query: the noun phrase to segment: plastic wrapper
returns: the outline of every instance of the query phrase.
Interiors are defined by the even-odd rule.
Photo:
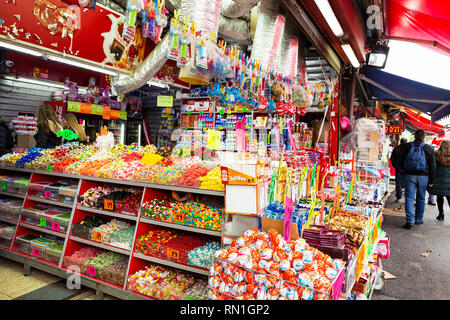
[[[251,57],[254,61],[259,60],[263,71],[275,65],[280,46],[282,42],[282,36],[284,32],[285,24],[285,17],[280,14],[280,5],[278,1],[274,0],[261,0],[259,10],[258,20],[257,22],[254,39],[252,48]]]

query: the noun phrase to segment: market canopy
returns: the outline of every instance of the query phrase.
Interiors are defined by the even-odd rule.
[[[423,112],[431,115],[431,121],[435,122],[442,119],[450,114],[450,90],[440,88],[428,85],[398,76],[370,67],[364,67],[357,76],[368,83],[373,97],[379,100],[390,102]]]
[[[437,48],[442,52],[450,56],[450,1],[444,0],[391,0],[384,1],[385,7],[385,33],[387,38],[400,40],[411,41],[433,46]]]
[[[411,131],[415,131],[419,129],[423,129],[427,135],[435,135],[438,137],[445,137],[445,128],[441,125],[437,123],[431,123],[431,121],[425,117],[420,115],[420,114],[406,108],[402,108],[402,113],[404,121],[405,126]],[[397,115],[396,120],[399,120],[398,117]]]

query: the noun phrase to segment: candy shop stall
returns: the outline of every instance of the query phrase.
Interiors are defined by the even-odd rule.
[[[90,138],[87,144],[66,140],[56,148],[44,149],[34,147],[4,154],[0,158],[0,255],[23,263],[28,275],[32,266],[67,279],[73,274],[81,275],[81,285],[124,299],[178,300],[368,300],[382,281],[382,258],[389,258],[389,238],[382,229],[382,209],[389,175],[383,171],[387,162],[387,148],[383,122],[362,118],[347,136],[340,137],[339,113],[344,80],[327,64],[323,65],[317,51],[306,49],[318,44],[298,35],[297,21],[275,0],[250,1],[250,8],[236,8],[246,14],[253,8],[260,13],[254,23],[239,18],[248,34],[241,40],[253,40],[251,46],[230,44],[223,35],[235,32],[223,26],[225,0],[148,1],[127,0],[121,16],[112,23],[117,32],[100,36],[115,42],[103,44],[105,55],[113,54],[118,59],[100,61],[111,75],[105,88],[97,92],[93,85],[82,91],[74,81],[66,80],[63,92],[54,92],[53,101],[64,102],[67,111],[76,113]],[[145,106],[139,91],[148,86],[177,87],[177,80],[189,85],[181,89],[179,111],[168,105]],[[162,120],[151,124],[158,130],[157,141],[150,141],[148,120],[139,113],[146,108],[157,108]],[[309,52],[320,64],[320,75],[313,77],[311,59],[299,59],[301,51]],[[83,14],[102,14],[93,6],[84,8]],[[161,76],[161,69],[172,70]]]

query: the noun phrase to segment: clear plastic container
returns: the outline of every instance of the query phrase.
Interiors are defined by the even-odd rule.
[[[59,201],[59,187],[49,185],[44,187],[43,192],[44,195],[43,198],[48,200]]]
[[[49,210],[42,214],[38,214],[38,215],[40,226],[44,227],[47,229],[53,230],[55,228],[52,223],[54,218],[62,213],[61,211],[55,210]],[[54,231],[59,231],[59,227],[58,226],[58,230],[55,229]],[[44,221],[43,219],[45,219],[45,223]]]
[[[60,258],[62,253],[62,248],[60,247],[47,247],[45,250],[46,256],[46,260],[48,261],[56,264],[59,263]]]
[[[62,232],[67,232],[70,218],[71,214],[69,213],[64,213],[54,217],[52,221],[55,223],[57,223],[59,226],[59,231]],[[57,229],[56,231],[58,231]]]
[[[14,249],[19,252],[31,255],[31,247],[30,242],[35,239],[39,237],[38,236],[33,234],[29,234],[25,235],[16,237],[16,239],[14,245]]]
[[[16,188],[17,192],[22,194],[26,193],[30,182],[30,179],[25,179],[25,178],[23,179],[18,179],[14,181],[14,187]]]
[[[75,199],[77,191],[77,187],[73,186],[68,186],[64,187],[60,187],[59,190],[59,200],[68,203],[73,203]]]
[[[44,213],[48,211],[48,209],[36,208],[27,208],[22,210],[22,216],[24,221],[31,224],[40,224],[40,219],[39,219]]]
[[[11,244],[13,240],[13,237],[9,238],[5,237],[0,237],[0,246],[7,247],[5,248],[10,248]]]

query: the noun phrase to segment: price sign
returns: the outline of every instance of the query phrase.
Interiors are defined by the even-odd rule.
[[[51,199],[51,192],[49,191],[44,191],[44,197],[47,199]]]
[[[42,227],[46,227],[46,218],[40,218],[40,226]]]
[[[90,276],[95,277],[96,272],[96,268],[89,265],[87,265],[86,268],[86,274],[88,274]]]
[[[1,184],[1,188],[2,190],[6,190],[7,188],[6,182],[3,182],[2,180]]]
[[[104,202],[104,209],[107,210],[113,211],[114,209],[114,205],[113,200],[111,200],[105,199]]]
[[[78,113],[80,112],[80,108],[81,104],[80,102],[68,101],[67,104],[67,112],[74,112]]]
[[[385,134],[390,135],[400,135],[402,132],[401,128],[402,129],[400,125],[386,125],[385,128]]]
[[[170,258],[178,260],[179,258],[179,251],[171,248],[167,248],[167,256]]]
[[[37,257],[39,257],[39,249],[38,249],[34,247],[32,249],[32,256]]]
[[[100,232],[96,231],[94,231],[93,234],[93,238],[95,241],[102,242],[102,234]]]
[[[93,104],[91,107],[91,110],[92,114],[98,115],[102,115],[103,113],[103,109],[104,107],[100,105]]]
[[[178,212],[174,214],[174,221],[177,222],[183,223],[184,219],[184,213],[178,213]]]
[[[52,172],[52,165],[51,167],[50,165],[46,167],[47,172]]]
[[[173,107],[173,96],[157,96],[157,107]]]
[[[51,230],[56,231],[58,231],[59,233],[60,228],[59,223],[51,222]]]

